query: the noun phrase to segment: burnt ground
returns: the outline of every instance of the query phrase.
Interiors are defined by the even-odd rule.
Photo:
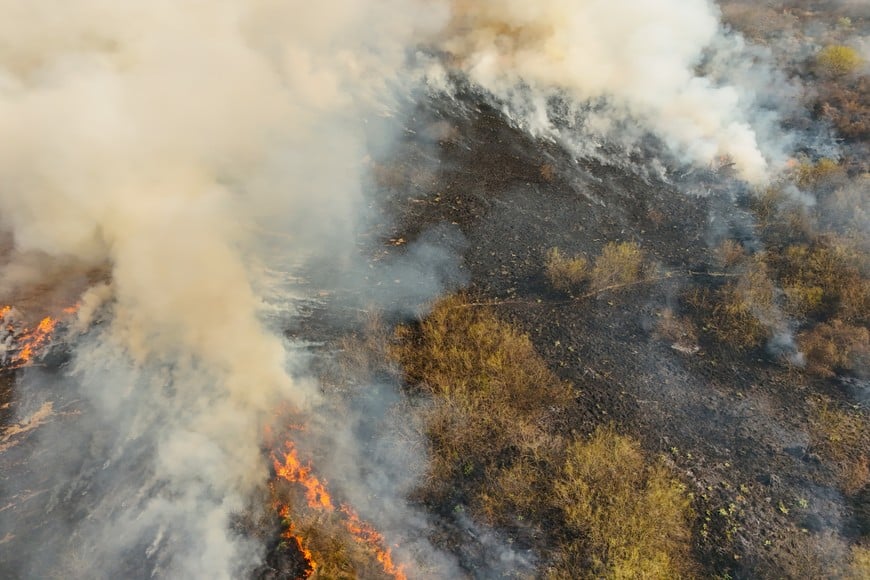
[[[845,382],[814,379],[763,350],[738,353],[702,336],[697,353],[680,352],[654,334],[655,320],[664,308],[681,309],[680,293],[689,286],[714,287],[721,284],[710,248],[724,236],[753,242],[745,195],[727,176],[705,171],[691,183],[668,184],[627,168],[574,159],[556,145],[535,140],[509,126],[498,112],[483,106],[469,114],[456,116],[445,103],[418,113],[408,134],[441,136],[425,148],[416,137],[375,172],[378,184],[390,193],[385,208],[395,216],[394,228],[381,237],[386,246],[398,240],[411,244],[422,233],[445,222],[459,228],[467,240],[462,260],[470,275],[469,294],[524,331],[553,370],[576,386],[581,411],[572,419],[575,432],[585,433],[608,421],[641,440],[647,452],[666,456],[694,496],[696,553],[707,573],[740,578],[818,576],[846,557],[844,544],[867,532],[867,493],[858,494],[859,500],[845,500],[837,485],[836,468],[814,450],[808,428],[819,394],[831,399],[831,405],[856,408],[862,396]],[[594,257],[608,241],[637,241],[656,266],[652,281],[612,291],[573,297],[552,291],[544,276],[544,256],[550,247]]]

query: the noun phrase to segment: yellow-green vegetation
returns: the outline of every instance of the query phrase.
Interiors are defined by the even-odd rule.
[[[589,278],[588,260],[580,254],[572,257],[565,256],[559,248],[553,247],[547,253],[545,264],[545,271],[547,279],[555,289],[564,292],[568,292],[577,288]]]
[[[583,539],[567,553],[581,557],[579,561],[570,562],[566,570],[573,570],[577,577],[626,579],[639,578],[678,578],[688,573],[690,534],[689,521],[690,505],[683,485],[671,477],[667,468],[661,463],[647,463],[636,441],[618,434],[613,428],[598,428],[588,440],[576,440],[568,446],[560,475],[555,484],[555,494],[564,512],[566,527]]]
[[[809,371],[822,376],[834,376],[837,372],[848,371],[870,368],[870,332],[866,327],[850,325],[839,320],[834,320],[829,323],[822,323],[803,333],[799,337],[799,343],[802,351],[806,356],[807,367]]]
[[[430,445],[429,474],[420,492],[424,501],[442,504],[448,502],[464,506],[474,518],[502,527],[530,526],[541,539],[548,578],[676,578],[690,574],[693,566],[689,553],[689,510],[686,492],[661,463],[648,463],[635,440],[620,435],[612,428],[600,428],[590,438],[565,438],[559,418],[574,402],[573,389],[552,374],[527,337],[486,309],[472,307],[462,294],[443,299],[418,326],[398,329],[393,354],[405,371],[408,381],[429,396],[431,402],[425,411],[425,434]]]
[[[848,46],[838,45],[829,45],[822,49],[818,54],[816,58],[816,62],[819,72],[825,76],[836,77],[843,76],[855,72],[862,66],[863,62],[861,57],[857,50]]]
[[[813,446],[821,455],[835,464],[842,490],[848,495],[855,494],[870,483],[870,427],[870,419],[863,410],[835,408],[827,398],[820,398],[813,401],[810,422],[810,432]]]
[[[591,285],[593,289],[599,290],[614,286],[631,283],[641,280],[643,275],[643,266],[644,256],[638,244],[633,242],[610,242],[604,246],[601,253],[596,259],[591,274]]]

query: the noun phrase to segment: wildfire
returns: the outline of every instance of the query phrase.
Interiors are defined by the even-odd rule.
[[[0,308],[0,319],[4,324],[2,329],[6,337],[12,336],[12,346],[6,350],[9,354],[4,367],[11,369],[20,368],[31,364],[36,356],[48,345],[55,330],[60,320],[47,315],[32,329],[18,325],[11,317],[13,310],[11,306],[7,305]],[[63,309],[63,313],[68,316],[74,314],[78,309],[78,305]]]
[[[275,469],[278,476],[292,482],[299,483],[306,488],[306,497],[309,507],[333,511],[334,507],[330,496],[324,484],[313,474],[310,466],[303,465],[299,459],[295,446],[292,442],[288,441],[284,443],[287,450],[283,465],[275,458]]]
[[[307,567],[304,578],[308,578],[316,571],[317,565],[312,553],[304,544],[302,538],[296,534],[291,523],[281,536],[286,540],[293,542],[306,561]],[[278,506],[278,512],[282,520],[288,521],[289,515],[289,507],[283,504]]]
[[[313,472],[311,465],[301,463],[295,444],[288,440],[285,444],[286,451],[281,459],[273,455],[274,468],[277,476],[293,483],[297,483],[305,487],[307,504],[311,508],[331,512],[336,512],[335,504],[327,490],[325,482],[320,480]],[[343,525],[354,540],[368,547],[374,554],[385,572],[397,580],[408,580],[401,566],[394,564],[390,548],[386,546],[385,538],[370,524],[361,520],[356,512],[347,504],[340,504],[338,510],[344,517]],[[285,537],[294,538],[314,571],[315,565],[310,551],[304,548],[301,541],[293,532],[292,527],[285,532]],[[282,505],[278,512],[285,520],[289,513],[289,509]]]
[[[12,363],[19,366],[23,366],[31,363],[35,352],[41,350],[48,342],[57,324],[57,320],[50,317],[43,318],[35,329],[24,335],[20,342],[21,348]]]

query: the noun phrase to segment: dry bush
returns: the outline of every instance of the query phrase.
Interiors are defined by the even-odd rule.
[[[555,177],[556,173],[555,166],[551,163],[543,163],[540,167],[540,175],[543,180],[548,183],[553,181]]]
[[[796,17],[785,11],[774,9],[761,3],[754,2],[728,2],[721,5],[723,21],[738,30],[745,36],[755,42],[762,43],[784,35],[791,35],[798,23]]]
[[[705,328],[714,334],[717,339],[737,349],[753,348],[759,346],[770,337],[770,328],[762,321],[774,318],[774,301],[776,290],[769,277],[766,263],[762,257],[755,257],[736,282],[729,283],[715,292],[707,290],[696,290],[688,296],[688,302],[692,307],[701,312]]]
[[[796,170],[795,180],[798,185],[805,189],[814,188],[826,181],[830,181],[836,178],[841,178],[845,176],[845,172],[842,166],[835,160],[828,158],[822,158],[814,163],[807,160],[800,163]]]
[[[865,580],[870,577],[870,548],[861,545],[857,545],[852,547],[852,559],[848,568],[843,576],[844,580]]]
[[[570,257],[564,256],[558,247],[553,247],[547,253],[545,264],[545,273],[548,280],[554,288],[562,292],[568,292],[578,287],[586,281],[589,277],[588,261],[581,255]]]
[[[474,509],[492,514],[505,515],[506,509],[491,502],[507,501],[498,478],[491,477],[494,469],[506,468],[525,458],[534,459],[541,449],[530,444],[537,438],[546,438],[544,426],[554,411],[565,407],[573,398],[572,388],[555,377],[534,349],[529,338],[498,319],[488,310],[470,307],[463,295],[443,299],[417,329],[401,326],[393,354],[401,364],[409,381],[433,397],[433,403],[427,412],[426,431],[432,454],[425,491],[428,496],[441,499],[455,491],[467,493]],[[473,481],[480,481],[480,488],[472,489]],[[535,483],[529,480],[526,484],[531,489]]]
[[[850,142],[860,142],[870,139],[870,76],[862,75],[850,82],[844,82],[844,78],[836,82],[828,82],[818,87],[819,95],[815,107],[816,113],[830,120],[844,139]]]
[[[870,255],[870,208],[870,173],[854,179],[822,199],[817,211],[820,223],[825,227],[858,238],[851,244],[855,246],[864,246],[864,255]]]
[[[800,244],[787,247],[784,251],[771,254],[771,259],[779,275],[780,283],[786,293],[788,310],[794,315],[825,318],[835,316],[845,321],[856,322],[865,321],[870,313],[870,283],[861,273],[863,262],[866,258],[863,252],[843,239],[828,237],[819,239],[811,245]]]
[[[643,273],[643,264],[644,256],[638,244],[633,242],[610,242],[603,248],[602,252],[596,259],[591,274],[591,284],[594,289],[600,290],[615,286],[636,282],[642,279]]]
[[[857,50],[848,46],[838,45],[829,45],[822,49],[816,57],[816,66],[820,74],[829,77],[838,77],[857,72],[863,64],[863,60]]]
[[[806,358],[808,371],[821,376],[835,376],[838,372],[867,371],[870,367],[870,332],[866,327],[854,326],[838,320],[834,320],[829,323],[823,323],[799,335],[799,345]]]
[[[780,213],[780,209],[784,202],[786,197],[781,188],[772,186],[765,189],[750,200],[750,208],[755,216],[759,229],[763,231],[778,221]]]
[[[724,268],[731,268],[741,263],[746,256],[745,250],[741,244],[735,240],[731,239],[725,239],[714,251],[717,263]]]
[[[611,428],[599,428],[588,440],[576,441],[568,447],[560,475],[555,484],[555,493],[563,510],[568,527],[582,538],[585,566],[573,570],[577,577],[598,578],[678,578],[690,573],[690,507],[684,486],[670,477],[667,469],[660,464],[647,465],[637,441],[619,435]]]
[[[841,487],[845,494],[850,496],[858,492],[870,483],[870,423],[864,410],[846,410],[833,407],[828,399],[821,398],[813,402],[813,407],[810,416],[810,434],[813,447],[819,454],[834,464]]]

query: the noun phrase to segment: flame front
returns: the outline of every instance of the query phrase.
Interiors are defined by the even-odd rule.
[[[325,486],[312,472],[311,467],[302,465],[295,447],[292,442],[288,441],[284,444],[288,451],[284,455],[284,464],[275,459],[274,463],[276,474],[287,481],[299,483],[306,488],[306,497],[309,507],[333,511],[334,507],[330,496]]]
[[[306,491],[306,499],[309,507],[329,512],[336,511],[335,505],[326,488],[325,481],[321,481],[314,473],[310,464],[303,464],[299,458],[296,446],[288,440],[285,444],[286,451],[283,455],[283,461],[273,455],[274,468],[277,476],[290,482],[302,485]],[[384,572],[398,580],[408,580],[402,568],[394,563],[390,549],[386,544],[384,537],[370,524],[361,520],[356,512],[346,504],[340,504],[338,511],[344,516],[343,524],[348,533],[358,542],[366,546],[374,553]],[[314,570],[315,566],[311,553],[303,547],[301,539],[293,533],[291,525],[285,533],[285,537],[296,539],[302,552]],[[289,509],[282,505],[279,513],[285,520],[289,514]]]
[[[14,319],[14,309],[9,305],[0,307],[0,321],[4,321],[2,329],[7,337],[12,337],[12,342],[7,347],[7,356],[4,367],[11,369],[15,369],[30,365],[39,354],[48,346],[60,320],[50,316],[46,316],[32,329],[19,325]],[[68,317],[78,312],[79,304],[62,309],[63,314]]]
[[[21,366],[23,366],[31,363],[35,353],[39,351],[47,345],[54,330],[57,324],[57,320],[50,317],[45,317],[40,322],[36,328],[24,335],[20,341],[21,348],[12,363]]]
[[[288,523],[287,527],[282,536],[286,541],[293,542],[298,550],[305,560],[307,567],[303,578],[309,578],[317,569],[317,564],[311,551],[305,546],[301,537],[295,533],[292,523]],[[279,504],[277,509],[279,514],[283,521],[289,522],[290,511],[288,505]]]

